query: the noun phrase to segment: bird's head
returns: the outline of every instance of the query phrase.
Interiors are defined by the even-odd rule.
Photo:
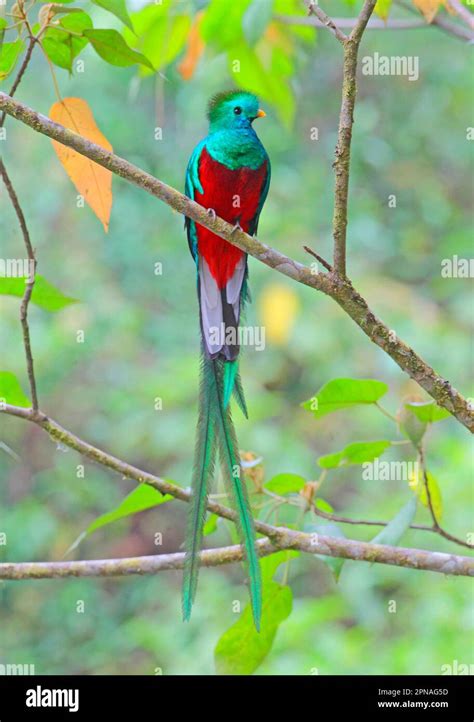
[[[212,97],[208,106],[208,115],[211,130],[231,130],[248,129],[256,118],[263,117],[266,115],[264,111],[260,109],[257,97],[251,93],[244,91],[233,90],[219,93]]]

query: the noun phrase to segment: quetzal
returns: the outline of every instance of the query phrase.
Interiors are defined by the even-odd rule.
[[[239,451],[229,404],[232,394],[246,417],[247,411],[238,369],[240,316],[247,297],[247,254],[187,217],[186,226],[189,246],[196,265],[202,352],[199,411],[191,499],[188,519],[182,600],[184,620],[189,620],[196,591],[199,566],[199,560],[209,488],[214,472],[216,453],[218,449],[227,491],[238,518],[237,526],[242,546],[249,579],[250,595],[255,626],[259,629],[261,614],[261,582],[259,562],[255,547],[255,533],[245,483],[242,477]],[[209,133],[193,151],[187,168],[185,194],[207,208],[210,214],[215,214],[252,235],[256,233],[260,214],[268,192],[270,180],[270,160],[252,125],[254,120],[265,115],[253,94],[241,91],[229,91],[218,94],[211,99],[208,107]]]

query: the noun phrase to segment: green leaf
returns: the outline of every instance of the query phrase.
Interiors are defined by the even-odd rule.
[[[24,393],[17,378],[13,373],[5,371],[0,371],[0,405],[4,403],[25,408],[29,408],[31,405],[30,401]]]
[[[416,513],[417,505],[417,498],[413,496],[399,511],[396,515],[371,541],[378,544],[397,545],[413,521]]]
[[[115,509],[100,516],[91,523],[87,528],[73,543],[69,548],[66,553],[67,554],[76,548],[86,536],[101,528],[118,520],[135,514],[150,508],[158,506],[166,502],[173,500],[174,496],[161,494],[158,490],[148,485],[143,483],[131,492]]]
[[[141,64],[153,70],[153,66],[145,56],[129,47],[122,36],[116,30],[108,29],[92,29],[84,31],[84,36],[87,37],[99,56],[110,64],[121,67],[127,67],[136,64]]]
[[[72,304],[77,303],[77,300],[66,296],[51,284],[43,277],[39,275],[36,277],[35,284],[31,298],[31,301],[41,308],[51,312],[56,312]],[[0,277],[0,295],[8,295],[22,298],[25,290],[25,278],[10,278]]]
[[[296,493],[302,490],[306,483],[306,480],[301,476],[295,474],[283,473],[275,476],[264,485],[266,489],[276,494],[281,495],[292,493]]]
[[[207,536],[212,534],[217,530],[218,518],[217,514],[211,513],[205,523],[203,529],[203,536]]]
[[[157,70],[167,66],[174,60],[184,47],[186,43],[191,25],[191,20],[187,15],[175,16],[168,15],[157,19],[143,36],[141,44],[141,48]]]
[[[1,81],[7,78],[14,68],[19,57],[24,48],[24,40],[18,39],[13,42],[4,42],[1,47],[0,56],[0,81]]]
[[[378,16],[384,20],[387,20],[392,2],[392,0],[377,0],[374,11]]]
[[[239,2],[222,2],[222,0],[211,0],[205,11],[200,27],[201,34],[206,43],[222,51],[231,49],[233,45],[239,42],[243,37],[243,16],[250,4],[251,0],[239,0]]]
[[[92,29],[93,25],[91,18],[87,13],[81,11],[61,18],[59,26],[52,28],[48,28],[43,38],[42,42],[45,52],[54,64],[67,70],[72,71],[72,65],[74,58],[78,56],[88,42],[87,37],[76,37],[76,35],[71,35],[68,31],[81,35],[85,30]]]
[[[340,466],[344,466],[361,464],[372,461],[377,457],[384,453],[385,450],[391,446],[391,442],[387,440],[377,440],[379,441],[359,442],[351,443],[342,450],[338,452],[320,457],[318,461],[319,466],[323,468],[335,468]]]
[[[125,25],[133,31],[133,27],[132,22],[128,13],[126,5],[124,0],[92,0],[93,4],[103,8],[114,15]]]
[[[300,552],[295,550],[284,550],[263,558],[260,562],[261,568],[262,580],[273,580],[273,579],[281,564],[287,564],[290,560],[300,556]]]
[[[429,493],[434,513],[438,522],[441,519],[443,511],[441,492],[437,482],[430,472],[427,472],[426,476]],[[429,503],[423,471],[422,469],[418,469],[410,475],[409,486],[425,507],[429,508]]]
[[[72,64],[71,51],[67,44],[61,40],[50,36],[46,37],[46,33],[42,43],[43,47],[46,54],[53,64],[64,69],[71,71],[72,69]]]
[[[327,513],[333,513],[334,509],[333,508],[328,502],[321,498],[317,497],[314,502],[316,507],[321,510]]]
[[[274,0],[254,0],[244,13],[242,21],[242,26],[245,38],[250,45],[253,45],[257,42],[264,32],[272,17]]]
[[[405,403],[405,408],[417,417],[421,422],[428,423],[433,423],[442,420],[451,416],[450,412],[445,409],[438,406],[434,401],[420,402],[412,402],[414,401]]]
[[[275,0],[274,13],[284,15],[291,17],[300,16],[307,16],[307,11],[304,3],[299,0]],[[296,36],[306,42],[313,43],[317,35],[316,27],[293,25],[285,25],[284,31]]]
[[[320,418],[325,415],[341,409],[354,407],[360,405],[374,404],[388,391],[388,387],[385,383],[375,380],[365,380],[346,378],[338,378],[330,381],[326,384],[311,398],[302,404],[303,408],[313,412],[315,418]]]
[[[215,648],[215,662],[217,674],[226,675],[252,675],[267,656],[271,649],[279,626],[291,614],[292,604],[292,592],[289,586],[283,586],[276,582],[272,578],[278,566],[289,558],[289,552],[280,552],[276,554],[261,560],[262,574],[262,614],[261,629],[259,634],[255,629],[250,605],[247,605],[239,619],[222,635]]]
[[[173,7],[173,12],[170,12],[172,6],[168,0],[164,0],[160,5],[148,5],[132,15],[133,24],[138,38],[138,47],[150,61],[157,71],[170,64],[184,48],[189,35],[192,21],[189,15],[185,12],[178,13],[179,8]],[[125,30],[125,37],[131,44],[137,42],[129,31]],[[141,75],[147,75],[150,71],[143,67],[139,69]]]

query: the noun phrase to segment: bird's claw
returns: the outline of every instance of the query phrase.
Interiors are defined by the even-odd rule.
[[[234,224],[231,233],[233,234],[238,231],[242,231],[243,233],[243,230],[239,222],[238,222]]]
[[[217,218],[215,210],[212,208],[208,208],[207,211],[207,213],[211,218],[213,221]]]

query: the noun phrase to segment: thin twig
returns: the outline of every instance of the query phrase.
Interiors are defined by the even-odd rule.
[[[311,505],[314,513],[321,518],[339,523],[355,525],[370,526],[381,526],[383,527],[388,526],[389,522],[377,520],[354,519],[331,513],[325,512],[317,507],[313,501]],[[416,524],[412,524],[408,527],[415,530],[424,531],[435,532],[438,531],[431,526]]]
[[[376,401],[374,404],[379,410],[380,412],[392,421],[398,424],[400,422],[399,421],[396,416],[392,414],[383,407],[380,403]]]
[[[373,314],[366,301],[356,290],[349,279],[335,274],[314,274],[311,269],[292,259],[233,226],[217,216],[212,218],[206,209],[178,191],[122,158],[108,151],[5,94],[0,91],[0,108],[33,129],[73,149],[166,203],[180,213],[190,218],[273,269],[294,280],[324,293],[333,299],[353,320],[369,338],[383,350],[441,406],[453,414],[462,425],[474,432],[474,411],[468,401],[450,383],[436,372],[411,348],[398,337],[394,338],[391,329]]]
[[[462,4],[459,0],[447,0],[447,4],[460,19],[467,24],[470,29],[474,31],[474,17],[472,13],[465,7]]]
[[[20,308],[20,319],[22,327],[24,346],[25,350],[28,376],[31,394],[32,407],[35,412],[38,410],[38,399],[34,369],[34,365],[28,320],[28,309],[35,283],[37,263],[35,253],[31,243],[30,237],[24,214],[13,186],[2,159],[0,157],[0,174],[2,178],[18,220],[23,237],[29,263],[28,280],[26,284]]]
[[[28,277],[20,308],[20,322],[21,322],[31,396],[32,406],[34,412],[38,411],[38,400],[28,319],[28,310],[36,279],[36,273],[37,263],[35,253],[31,241],[25,217],[15,190],[6,169],[2,158],[0,158],[0,172],[18,220],[22,234],[29,262]],[[26,23],[30,34],[29,43],[25,56],[10,90],[10,96],[14,95],[20,84],[31,58],[34,47],[37,41],[36,37],[32,34],[30,26]],[[7,113],[3,112],[0,121],[0,128],[4,125]],[[26,17],[25,11],[22,2],[18,6]]]
[[[460,24],[451,22],[451,21],[439,13],[432,19],[431,24],[425,23],[425,27],[436,26],[448,34],[472,43],[474,40],[474,33]],[[411,13],[419,16],[419,13],[415,7],[410,3],[404,2],[404,0],[396,0],[398,5]]]
[[[13,83],[9,93],[10,97],[13,97],[23,77],[25,71],[30,61],[32,54],[36,41],[36,37],[30,37],[29,43],[22,63],[20,67],[16,77]],[[5,111],[3,111],[0,117],[0,128],[3,127],[5,121],[6,115]]]
[[[310,0],[308,7],[308,11],[309,15],[313,15],[317,17],[321,24],[331,31],[336,38],[343,44],[347,41],[347,37],[339,28],[336,24],[319,6],[315,0]]]
[[[332,266],[323,258],[317,253],[309,247],[305,245],[303,247],[306,252],[311,255],[315,258],[330,272],[334,271],[333,270]]]
[[[426,467],[424,451],[422,445],[418,448],[420,464],[422,470],[424,487],[426,492],[428,506],[433,522],[433,530],[442,537],[452,542],[470,549],[474,549],[474,545],[455,536],[446,531],[440,526],[434,507],[429,484],[428,475]]]
[[[418,20],[394,19],[384,20],[377,18],[371,18],[367,26],[367,30],[405,30],[427,28],[427,23],[423,20]],[[277,13],[272,16],[274,20],[283,24],[290,25],[312,27],[331,29],[328,25],[317,17],[293,16]],[[345,17],[331,18],[334,25],[340,29],[353,29],[357,21],[357,18]]]
[[[268,490],[263,488],[263,493],[268,496],[300,509],[312,510],[318,516],[327,520],[339,523],[366,526],[387,526],[390,522],[378,520],[354,519],[332,513],[326,512],[316,506],[317,497],[310,500],[306,496],[298,495],[294,499],[290,496],[284,497]],[[438,531],[431,526],[416,524],[411,524],[408,528],[424,531],[435,532]],[[320,483],[317,489],[319,493]]]
[[[350,36],[344,44],[342,99],[339,120],[338,137],[335,152],[335,159],[333,164],[335,175],[334,210],[333,215],[334,259],[334,271],[342,277],[346,277],[346,234],[348,218],[348,199],[350,168],[350,159],[354,108],[357,90],[356,79],[358,52],[363,33],[376,4],[376,0],[366,0]]]
[[[42,41],[38,41],[49,68],[53,83],[54,90],[59,103],[63,103],[63,99],[60,92],[59,85],[57,81],[56,75],[53,64],[45,50],[41,42]]]

